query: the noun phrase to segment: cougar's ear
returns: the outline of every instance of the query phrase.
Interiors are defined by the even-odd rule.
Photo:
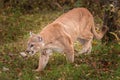
[[[36,35],[30,31],[30,37],[34,35]]]
[[[44,41],[43,40],[42,37],[38,36],[39,43],[40,42]]]

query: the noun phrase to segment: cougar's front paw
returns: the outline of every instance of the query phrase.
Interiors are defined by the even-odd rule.
[[[41,72],[43,70],[38,69],[36,69],[32,71],[36,72]]]

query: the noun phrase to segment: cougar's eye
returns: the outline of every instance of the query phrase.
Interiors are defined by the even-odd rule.
[[[33,47],[35,45],[31,44],[30,47]]]

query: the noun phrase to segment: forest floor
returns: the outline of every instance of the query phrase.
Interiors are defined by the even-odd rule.
[[[48,12],[29,14],[24,14],[24,15],[19,12],[9,13],[10,12],[5,12],[1,14],[0,15],[0,80],[120,80],[120,44],[116,43],[109,43],[109,45],[104,45],[99,42],[101,41],[94,40],[93,43],[93,48],[91,54],[87,55],[82,54],[78,56],[75,56],[75,62],[72,64],[67,63],[65,56],[60,54],[54,53],[51,57],[44,71],[40,72],[33,72],[32,70],[37,68],[39,56],[37,54],[31,57],[27,58],[23,58],[19,53],[25,51],[27,45],[27,41],[29,37],[29,32],[31,31],[35,33],[37,33],[41,31],[41,29],[54,20],[63,12],[53,11],[55,12]],[[75,50],[80,51],[81,46],[77,43],[75,43]]]

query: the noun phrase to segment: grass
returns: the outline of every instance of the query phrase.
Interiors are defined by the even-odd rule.
[[[38,73],[31,71],[36,68],[38,64],[38,58],[40,58],[36,55],[32,57],[26,58],[21,57],[19,53],[22,51],[24,51],[26,47],[27,40],[29,37],[29,32],[31,31],[35,33],[38,33],[43,27],[51,22],[57,18],[62,12],[58,12],[54,11],[55,12],[45,12],[30,14],[24,14],[24,15],[18,12],[16,13],[6,13],[0,14],[0,80],[120,80],[120,45],[116,43],[111,43],[108,45],[102,45],[100,42],[96,41],[93,42],[93,49],[91,54],[87,55],[83,55],[75,56],[75,62],[72,64],[67,63],[64,55],[54,53],[52,57],[50,58],[49,62],[44,71]],[[76,44],[75,43],[75,47],[78,51],[79,49],[80,45]]]

